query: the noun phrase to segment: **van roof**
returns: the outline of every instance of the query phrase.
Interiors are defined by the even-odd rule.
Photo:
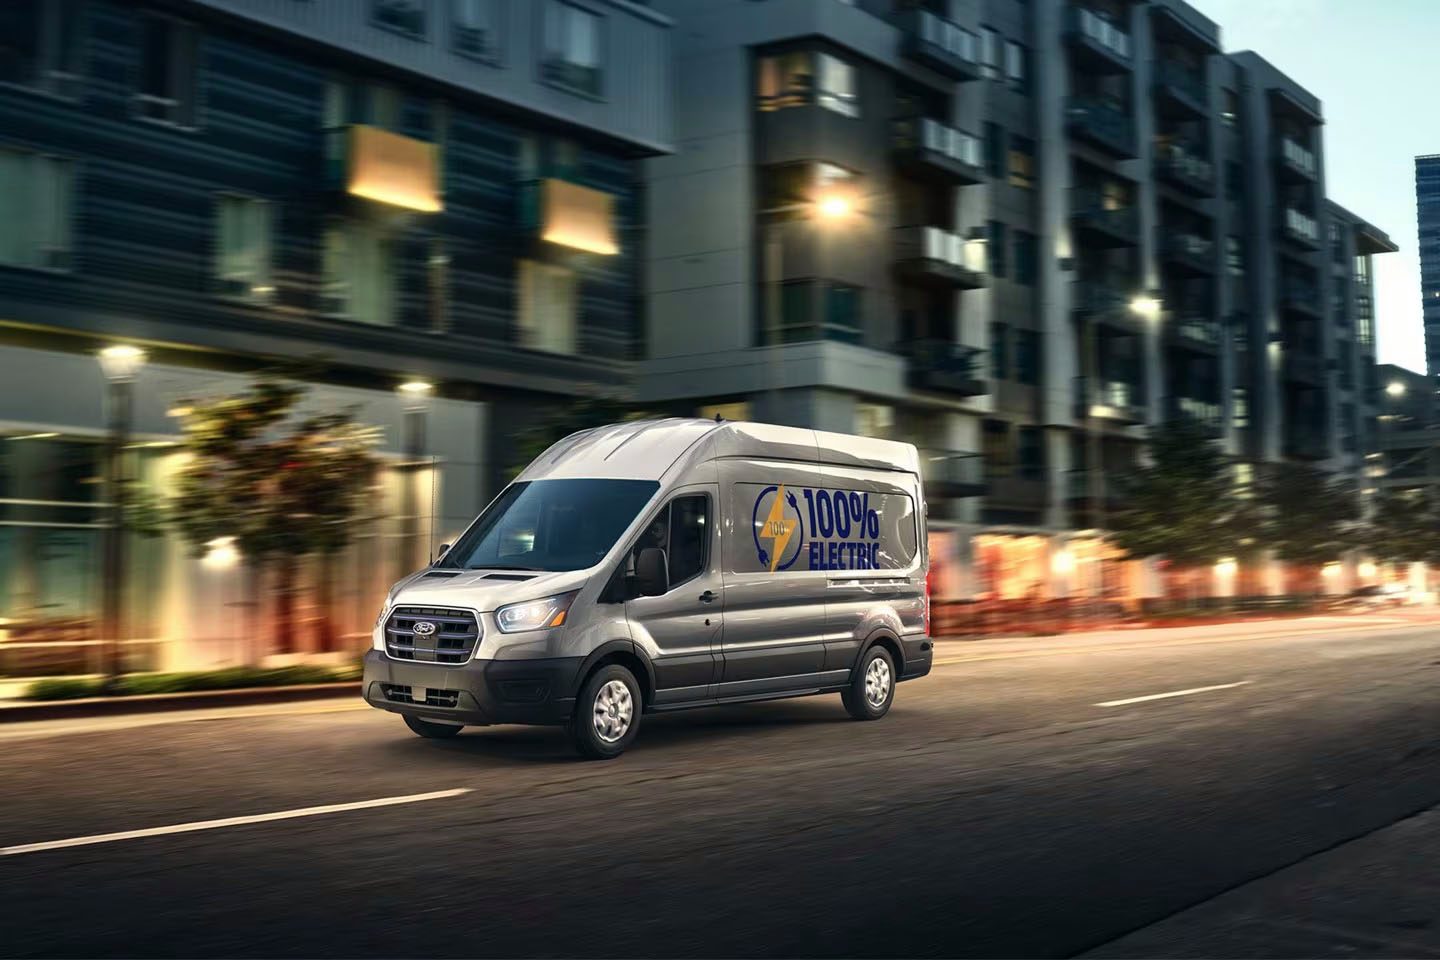
[[[671,469],[722,457],[753,457],[902,471],[919,475],[919,456],[914,446],[894,441],[770,424],[677,417],[616,423],[572,434],[552,445],[523,471],[517,480],[552,478],[605,478],[662,480]]]

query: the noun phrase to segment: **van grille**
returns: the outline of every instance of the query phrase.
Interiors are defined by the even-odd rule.
[[[470,659],[480,638],[480,630],[476,617],[472,612],[450,608],[433,608],[402,606],[395,609],[386,620],[386,650],[390,657],[401,660],[447,664],[462,664]],[[434,624],[434,631],[424,635],[415,632],[415,626],[421,623]]]
[[[450,691],[431,689],[426,690],[424,701],[414,699],[412,687],[404,685],[382,684],[382,690],[387,700],[391,702],[413,704],[423,704],[429,706],[449,708],[455,708],[458,704],[458,691]]]

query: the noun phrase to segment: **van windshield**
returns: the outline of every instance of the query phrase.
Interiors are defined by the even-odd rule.
[[[645,480],[601,479],[555,479],[512,483],[473,526],[436,565],[462,569],[495,568],[554,572],[587,568],[602,559],[660,486],[658,482]]]

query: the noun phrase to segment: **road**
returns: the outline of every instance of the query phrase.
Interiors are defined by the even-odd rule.
[[[633,751],[612,764],[576,763],[557,731],[497,726],[438,743],[414,738],[396,718],[360,706],[320,704],[225,714],[5,725],[0,855],[0,952],[8,955],[889,956],[1440,955],[1440,888],[1428,867],[1440,853],[1440,762],[1440,628],[1378,616],[1038,640],[943,644],[934,674],[900,687],[892,715],[877,724],[852,722],[834,696],[647,718]],[[251,821],[57,848],[31,844],[240,817]],[[1367,909],[1337,908],[1364,888]]]

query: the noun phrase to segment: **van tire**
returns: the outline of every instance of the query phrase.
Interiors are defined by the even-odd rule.
[[[887,714],[894,699],[896,678],[893,658],[883,645],[875,644],[865,651],[853,673],[850,687],[841,693],[843,705],[853,719],[865,721],[879,720]]]
[[[422,737],[429,739],[447,739],[456,736],[463,727],[459,725],[433,723],[413,716],[403,715],[404,722],[413,732]]]
[[[571,740],[580,755],[587,760],[605,760],[619,757],[634,739],[639,728],[643,704],[642,691],[634,674],[624,666],[612,662],[598,669],[587,679],[580,692],[568,729]],[[614,738],[607,737],[603,729],[608,724]]]

